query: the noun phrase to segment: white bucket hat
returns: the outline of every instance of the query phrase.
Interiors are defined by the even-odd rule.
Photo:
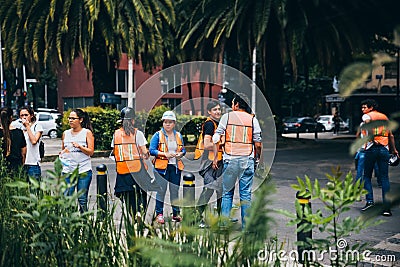
[[[176,117],[174,112],[172,111],[165,111],[163,114],[161,121],[162,120],[171,120],[176,121]]]

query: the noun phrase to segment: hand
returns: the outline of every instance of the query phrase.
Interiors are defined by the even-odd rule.
[[[29,125],[29,121],[23,118],[22,120],[21,118],[21,121],[23,125],[23,126],[28,127]]]
[[[213,161],[212,166],[213,169],[217,170],[218,168],[218,161],[216,157]]]
[[[72,142],[73,147],[78,148],[80,149],[81,147],[81,145],[75,142]]]
[[[179,152],[175,154],[175,156],[178,160],[179,159],[183,157],[183,152]]]
[[[175,154],[169,152],[165,152],[165,157],[168,159],[175,157]]]

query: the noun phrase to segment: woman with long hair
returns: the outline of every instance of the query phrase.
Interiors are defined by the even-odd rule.
[[[0,108],[0,119],[1,127],[0,136],[2,139],[2,148],[3,152],[2,155],[5,159],[7,164],[7,169],[14,171],[19,171],[25,161],[26,151],[26,143],[24,135],[21,129],[18,129],[11,125],[13,114],[13,110],[7,107]]]
[[[145,177],[140,177],[139,172],[144,168],[148,168],[143,161],[143,159],[149,159],[149,153],[146,146],[147,142],[143,132],[134,127],[135,110],[129,107],[125,107],[121,112],[122,127],[118,129],[114,132],[112,144],[116,165],[117,174],[115,188],[115,195],[123,199],[127,210],[131,215],[135,216],[135,220],[139,220],[147,208],[147,194],[143,187],[143,183],[138,179],[145,179]]]
[[[27,146],[27,151],[25,160],[24,167],[28,175],[37,179],[39,181],[41,176],[41,172],[40,161],[41,161],[39,149],[39,144],[43,131],[42,126],[36,122],[36,117],[33,108],[29,106],[25,106],[19,109],[19,120],[23,127],[22,128],[26,142]]]
[[[90,185],[92,178],[92,170],[91,157],[94,152],[94,138],[92,126],[87,112],[80,109],[73,109],[70,113],[68,119],[71,128],[63,132],[62,139],[62,150],[60,153],[60,158],[64,158],[68,159],[64,165],[63,163],[63,173],[70,174],[77,168],[79,168],[79,177],[77,182],[71,180],[69,174],[65,180],[70,187],[69,187],[66,193],[68,195],[73,195],[76,186],[78,192],[84,189],[84,193],[78,197],[80,211],[83,212],[88,210],[88,194]]]

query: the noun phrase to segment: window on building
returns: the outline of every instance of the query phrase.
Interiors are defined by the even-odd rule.
[[[93,97],[66,97],[68,98],[63,98],[64,104],[64,110],[66,110],[76,108],[81,108],[94,105]]]
[[[177,111],[175,112],[181,113],[181,99],[173,98],[164,98],[161,100],[163,105],[168,106],[171,110],[175,109]]]
[[[126,70],[117,70],[116,88],[116,91],[119,92],[127,92],[128,84],[128,71]]]
[[[177,74],[175,73],[169,77],[163,77],[160,82],[161,82],[162,93],[165,94],[167,93],[172,94],[180,94],[182,93],[181,84],[181,77],[180,73]]]
[[[397,63],[387,63],[389,64],[385,64],[385,79],[396,79],[397,77]]]

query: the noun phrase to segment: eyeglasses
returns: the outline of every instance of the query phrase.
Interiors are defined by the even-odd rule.
[[[79,117],[68,117],[68,120],[74,120],[81,119]]]
[[[20,114],[20,117],[26,117],[30,115],[31,114]]]

